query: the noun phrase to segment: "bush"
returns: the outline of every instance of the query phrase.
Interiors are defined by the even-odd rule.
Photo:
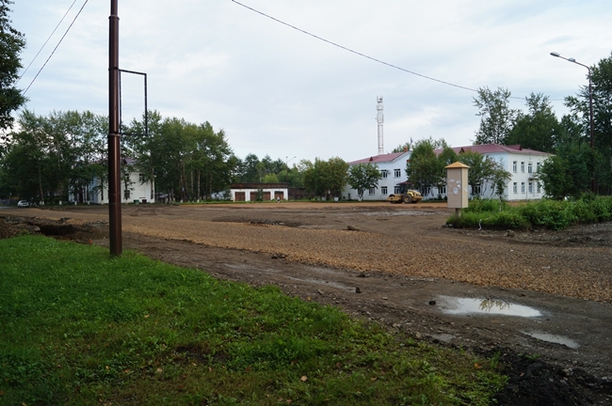
[[[501,201],[496,199],[485,199],[475,198],[469,202],[469,207],[464,211],[467,212],[479,213],[488,212],[498,212],[507,209],[508,207],[507,203]]]
[[[510,229],[530,229],[530,224],[518,211],[514,210],[509,210],[507,211],[501,211],[493,215],[487,220],[483,223],[495,228]]]

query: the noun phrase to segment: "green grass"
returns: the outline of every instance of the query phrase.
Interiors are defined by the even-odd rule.
[[[447,219],[447,223],[459,228],[523,229],[545,228],[552,230],[561,230],[571,225],[584,224],[612,221],[612,196],[596,196],[588,194],[577,200],[567,201],[544,200],[513,207],[497,200],[477,199],[470,201],[468,208],[463,211],[460,217],[453,215]]]
[[[506,378],[500,374],[497,361],[477,359],[472,355],[414,341],[398,333],[392,334],[379,326],[354,320],[336,309],[285,296],[275,287],[253,288],[243,284],[220,281],[200,271],[167,265],[130,252],[112,260],[105,249],[35,236],[23,236],[0,241],[0,405],[73,405],[96,404],[181,405],[275,405],[282,404],[305,405],[487,405],[495,392],[504,386]]]

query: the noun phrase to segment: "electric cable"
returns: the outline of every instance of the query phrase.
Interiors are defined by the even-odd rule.
[[[387,66],[425,79],[449,86],[478,93],[478,89],[476,89],[431,77],[390,63],[363,53],[352,49],[327,39],[302,29],[298,27],[274,17],[242,3],[236,0],[231,0],[232,2],[249,10],[255,13],[265,17],[316,39],[359,56]],[[523,99],[522,97],[510,96],[511,99]]]
[[[56,26],[51,33],[47,39],[38,51],[32,60],[21,74],[16,83],[18,83],[21,79],[27,72],[31,66],[33,64],[40,54],[51,38],[55,33],[76,2],[76,0],[74,0],[64,15]]]
[[[76,15],[67,29],[45,62],[41,67],[37,73],[23,93],[24,96],[43,70],[62,42],[70,30],[88,2],[90,0],[85,0],[79,11]]]

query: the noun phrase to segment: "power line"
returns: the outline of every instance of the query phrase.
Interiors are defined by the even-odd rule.
[[[76,15],[67,29],[45,62],[41,67],[33,79],[25,90],[24,89],[23,95],[25,95],[34,82],[40,74],[45,67],[60,45],[68,33],[86,5],[89,0],[85,0],[79,11]]]
[[[359,56],[401,71],[429,80],[449,86],[473,92],[478,92],[478,89],[476,89],[431,77],[393,64],[368,55],[319,36],[288,23],[235,0],[231,0],[232,2],[260,15],[270,19],[278,23],[286,26],[321,41]],[[510,99],[524,100],[524,97],[510,96]]]
[[[249,10],[302,33],[312,37],[316,39],[334,46],[362,57],[376,62],[398,70],[436,82],[457,88],[474,92],[477,92],[478,90],[438,79],[395,65],[344,46],[304,30],[286,22],[269,15],[235,0],[230,0],[233,2]]]
[[[76,2],[76,0],[74,0],[64,15],[54,29],[47,39],[38,51],[32,60],[20,76],[17,81],[18,84],[19,82],[27,72],[31,66],[38,57],[51,38],[55,33]]]

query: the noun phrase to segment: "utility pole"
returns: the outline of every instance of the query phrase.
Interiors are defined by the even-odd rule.
[[[119,20],[117,8],[118,0],[111,0],[111,7],[109,21],[109,120],[108,153],[109,203],[109,243],[111,256],[119,257],[122,253],[121,197],[120,192],[121,183],[120,176],[120,166],[121,162],[120,149],[120,134],[119,67]]]

